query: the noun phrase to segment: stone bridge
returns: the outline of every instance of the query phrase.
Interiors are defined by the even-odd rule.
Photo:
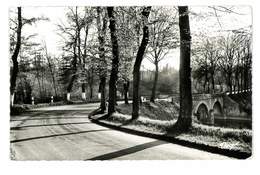
[[[248,90],[244,90],[239,92],[237,91],[230,93],[228,92],[216,94],[202,94],[198,93],[198,94],[194,93],[192,94],[193,102],[192,115],[193,119],[200,121],[202,123],[212,125],[216,124],[216,122],[219,122],[225,120],[244,120],[250,122],[251,120],[246,114],[242,114],[242,113],[238,104],[228,97],[233,94],[239,94],[251,92],[251,89]],[[179,94],[173,94],[175,95],[171,95],[171,101],[174,102],[178,102],[179,100]],[[234,115],[235,113],[235,117],[230,116],[230,114]]]
[[[224,106],[224,97],[228,95],[226,93],[212,94],[205,94],[197,93],[199,94],[193,93],[192,96],[193,100],[192,115],[195,120],[198,120],[203,123],[212,125],[213,123],[214,125],[214,119],[224,119],[225,117],[223,110]],[[170,100],[168,97],[167,101],[169,100],[173,102],[179,102],[179,94],[173,94],[172,96],[171,94]],[[160,100],[166,100],[165,98],[161,98]]]
[[[193,108],[192,113],[194,118],[206,124],[214,124],[214,119],[221,118],[225,118],[225,116],[223,112],[224,102],[223,98],[227,95],[223,93],[221,94],[193,94]]]

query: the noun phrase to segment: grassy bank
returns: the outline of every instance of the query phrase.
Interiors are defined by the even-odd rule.
[[[162,135],[166,135],[174,137],[183,140],[187,141],[225,149],[242,151],[243,152],[251,153],[252,149],[252,131],[249,129],[238,129],[219,127],[203,125],[198,123],[194,121],[191,127],[189,132],[183,133],[177,135],[174,133],[166,132],[174,125],[177,120],[179,108],[177,104],[172,104],[168,102],[158,102],[154,103],[146,102],[141,105],[140,111],[140,117],[136,120],[131,121],[131,110],[132,106],[123,104],[117,106],[117,112],[108,118],[102,119],[102,122],[116,126],[123,127],[143,132],[152,133]]]

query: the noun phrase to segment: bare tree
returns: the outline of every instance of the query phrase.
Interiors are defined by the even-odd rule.
[[[54,68],[52,62],[51,63],[51,58],[48,53],[47,47],[45,42],[43,42],[43,48],[45,52],[45,54],[47,61],[49,69],[52,79],[53,85],[55,96],[56,97],[58,96],[57,93],[56,81],[54,72]]]
[[[150,5],[149,7],[144,7],[142,13],[143,32],[143,36],[141,44],[138,49],[137,55],[136,58],[134,65],[133,76],[133,98],[132,115],[132,119],[137,119],[139,116],[139,92],[140,74],[140,68],[143,58],[149,39],[148,19],[151,9]]]
[[[169,52],[169,51],[177,46],[177,42],[178,40],[176,34],[175,23],[176,25],[175,18],[169,12],[162,8],[157,8],[152,10],[153,13],[151,13],[150,18],[151,23],[150,28],[150,40],[147,51],[147,55],[146,56],[149,61],[155,65],[155,69],[154,78],[151,96],[150,101],[154,103],[156,93],[156,89],[157,85],[159,68],[159,64],[165,57]]]
[[[11,77],[11,84],[10,88],[11,94],[11,106],[13,106],[14,100],[14,96],[16,85],[16,80],[19,69],[18,66],[18,62],[17,60],[19,52],[21,45],[21,36],[22,22],[21,7],[18,7],[18,25],[16,33],[17,33],[17,39],[15,48],[14,52],[12,56],[13,67]]]
[[[66,14],[67,18],[67,24],[62,23],[57,25],[60,32],[59,35],[63,38],[64,42],[63,50],[66,54],[64,61],[65,65],[63,69],[64,69],[61,77],[66,81],[63,81],[67,87],[67,101],[70,101],[70,93],[74,84],[76,80],[80,81],[81,85],[82,93],[82,99],[85,100],[85,83],[87,74],[85,68],[86,70],[87,44],[87,40],[89,27],[92,22],[93,17],[91,11],[85,8],[84,11],[78,7],[73,8],[69,7]],[[85,32],[83,33],[83,29]]]
[[[193,61],[194,65],[193,65],[195,68],[193,72],[193,77],[199,80],[201,80],[204,78],[203,88],[203,92],[206,93],[214,92],[215,90],[215,74],[217,70],[218,66],[219,59],[220,57],[218,44],[216,39],[214,38],[208,38],[204,40],[205,36],[203,34],[200,45],[194,47],[193,50],[193,57],[194,57]]]
[[[236,35],[232,34],[228,34],[228,36],[226,37],[221,37],[220,41],[219,39],[220,47],[221,51],[222,49],[222,53],[220,59],[220,64],[219,64],[225,78],[227,86],[228,86],[230,93],[231,91],[232,93],[234,84],[233,83],[233,76],[234,70],[236,63],[236,51],[238,47],[239,42],[240,42],[238,37]]]

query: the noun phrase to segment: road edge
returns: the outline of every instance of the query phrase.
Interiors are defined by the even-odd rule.
[[[178,139],[168,135],[162,135],[151,133],[146,132],[127,128],[123,126],[118,126],[110,124],[100,121],[100,120],[89,117],[90,121],[94,123],[102,126],[105,127],[124,132],[135,135],[152,138],[164,141],[168,141],[167,142],[176,144],[192,148],[209,152],[235,158],[240,159],[247,159],[251,157],[252,155],[252,153],[244,152],[237,150],[224,149],[222,148],[212,146],[199,143],[192,142],[185,140]]]

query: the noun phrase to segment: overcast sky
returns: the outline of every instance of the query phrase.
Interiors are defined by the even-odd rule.
[[[220,31],[230,30],[242,28],[247,27],[252,24],[251,9],[249,6],[239,6],[233,7],[233,11],[239,13],[224,13],[217,10],[217,18],[213,9],[209,7],[205,6],[191,6],[189,10],[197,14],[196,18],[195,16],[190,16],[190,24],[192,35],[202,32],[208,35],[216,35]],[[66,7],[24,7],[22,13],[23,17],[35,17],[44,16],[49,18],[51,20],[47,21],[37,22],[38,23],[32,26],[28,26],[28,25],[23,28],[23,32],[26,34],[38,33],[38,37],[35,39],[39,41],[45,40],[49,52],[54,55],[61,53],[58,47],[60,39],[56,32],[57,28],[56,26],[61,20],[65,22]],[[168,64],[178,69],[179,65],[179,50],[178,49],[171,51],[161,63],[160,66]],[[149,69],[153,69],[154,65],[149,62],[148,60],[144,59],[143,62],[143,66]]]

